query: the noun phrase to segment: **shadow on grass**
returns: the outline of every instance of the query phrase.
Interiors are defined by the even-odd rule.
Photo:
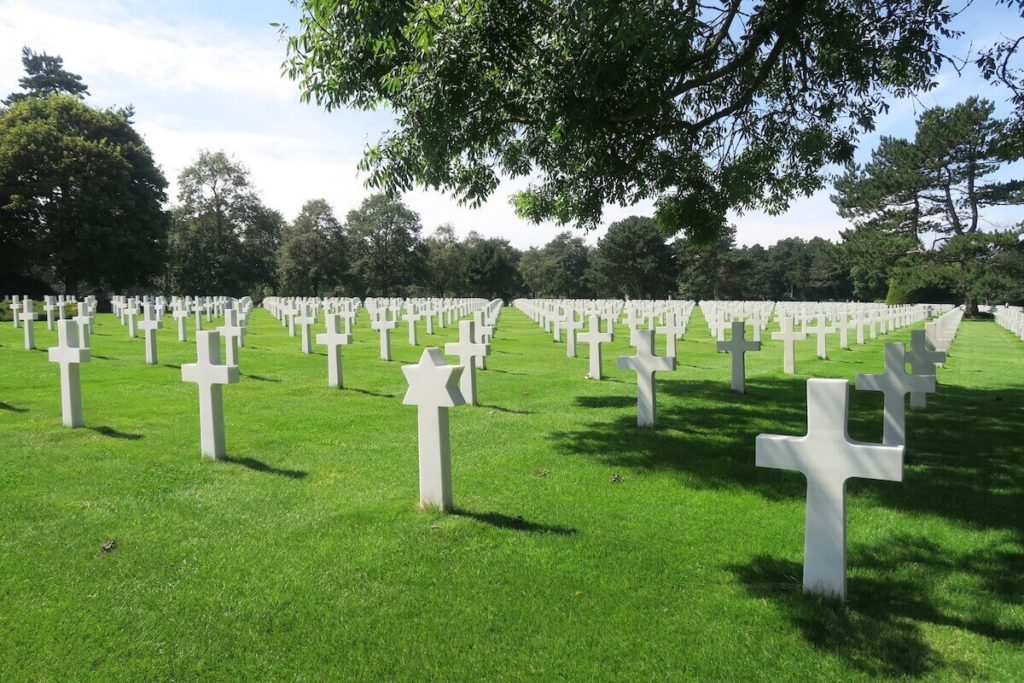
[[[660,401],[657,429],[637,429],[634,414],[622,415],[611,412],[635,403],[635,390],[623,395],[577,397],[576,403],[589,409],[593,420],[571,430],[553,432],[549,435],[562,453],[593,458],[614,468],[675,472],[685,477],[687,486],[754,491],[769,500],[803,499],[806,493],[805,480],[800,474],[755,467],[755,438],[762,433],[801,435],[806,432],[806,379],[758,378],[748,381],[746,394],[731,393],[728,382],[672,380],[658,382],[658,394],[682,400]],[[979,389],[940,385],[938,394],[930,396],[928,410],[907,412],[908,443],[903,484],[852,479],[849,488],[852,495],[895,510],[933,515],[984,529],[1009,530],[1019,538],[1024,537],[1024,462],[1021,456],[1019,415],[1024,413],[1024,389]],[[881,393],[850,390],[850,438],[879,443],[882,439],[882,402]]]
[[[344,390],[375,397],[391,398],[395,398],[397,394],[390,393],[386,393],[376,392],[368,390],[345,386]]]
[[[535,414],[536,411],[512,409],[490,404],[486,404],[480,403],[477,407],[493,410],[504,413],[526,415],[530,415]]]
[[[112,358],[108,356],[96,354],[90,354],[90,358],[92,359],[105,360],[112,360]]]
[[[20,413],[24,413],[28,412],[28,408],[23,408],[17,407],[5,402],[0,402],[0,410],[9,412]]]
[[[280,383],[281,381],[280,379],[267,377],[259,375],[251,374],[242,374],[243,377],[254,380],[263,382]]]
[[[730,567],[752,597],[775,602],[813,647],[841,656],[857,669],[872,675],[921,677],[941,665],[948,666],[927,643],[921,624],[949,627],[1018,646],[1024,643],[1024,628],[999,622],[999,615],[1019,604],[1024,594],[1019,578],[1024,570],[1024,554],[1007,543],[994,543],[986,547],[963,550],[942,546],[926,538],[901,533],[877,545],[851,547],[849,567],[857,573],[848,580],[848,600],[847,605],[802,594],[802,567],[797,562],[760,555],[746,565]],[[950,590],[950,585],[961,584],[966,579],[972,583],[970,590]]]
[[[181,365],[179,364],[161,364],[165,367],[173,369],[181,369]]]
[[[495,512],[487,512],[483,513],[457,508],[451,513],[455,516],[467,518],[493,526],[497,528],[524,532],[565,536],[573,536],[579,532],[574,528],[530,522],[519,516],[513,517]]]
[[[635,407],[637,402],[635,397],[616,395],[608,395],[604,396],[577,396],[575,400],[578,406],[585,408],[616,408]]]
[[[274,467],[256,459],[248,457],[226,456],[222,461],[228,463],[238,465],[257,472],[267,473],[294,479],[302,479],[308,476],[308,472],[300,470],[296,470]]]
[[[103,436],[110,438],[125,440],[135,441],[143,439],[144,435],[140,434],[123,432],[120,431],[108,426],[87,427],[87,428]]]
[[[488,369],[483,372],[520,376],[525,376],[529,373],[511,371],[496,369]]]

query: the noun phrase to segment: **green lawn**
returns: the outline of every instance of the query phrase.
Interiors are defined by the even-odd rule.
[[[417,510],[416,409],[401,403],[405,385],[399,363],[415,361],[423,349],[407,346],[404,323],[393,336],[393,362],[378,360],[378,339],[362,313],[354,346],[344,349],[345,390],[329,389],[322,349],[310,357],[265,310],[254,312],[241,359],[242,383],[224,388],[229,462],[201,460],[196,386],[181,382],[179,365],[195,359],[195,344],[178,344],[172,319],[160,334],[160,367],[145,366],[143,345],[108,315],[99,315],[91,362],[82,368],[86,429],[68,430],[60,425],[58,370],[41,351],[23,351],[20,330],[0,324],[0,681],[35,680],[605,680],[852,680],[879,677],[1020,681],[1024,663],[1024,345],[991,322],[965,322],[926,412],[908,412],[908,451],[903,483],[853,480],[849,483],[849,602],[844,606],[803,596],[800,589],[805,487],[800,474],[753,467],[757,433],[803,434],[806,377],[881,372],[883,337],[817,361],[812,340],[798,347],[797,378],[783,376],[780,343],[748,355],[748,394],[729,392],[729,356],[717,353],[698,312],[679,350],[680,368],[658,380],[660,427],[654,432],[635,428],[635,376],[615,369],[615,358],[628,350],[624,327],[605,353],[606,381],[586,381],[586,346],[575,360],[518,311],[506,308],[478,387],[482,406],[451,411],[455,515]],[[850,432],[854,438],[881,441],[881,394],[853,392]],[[37,324],[38,347],[52,346],[56,336]],[[429,337],[420,340],[439,345],[456,337],[457,328]],[[888,337],[907,342],[909,330]]]

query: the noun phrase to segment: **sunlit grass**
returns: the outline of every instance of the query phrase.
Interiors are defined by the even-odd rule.
[[[1024,389],[1024,345],[992,323],[965,322],[927,411],[908,413],[908,452],[904,483],[852,481],[849,486],[849,602],[845,607],[804,597],[800,591],[805,490],[800,474],[754,468],[754,438],[759,432],[804,433],[804,379],[881,371],[883,342],[910,339],[906,330],[845,352],[830,346],[831,361],[818,361],[811,341],[798,347],[797,378],[783,376],[780,343],[748,355],[748,394],[729,391],[729,357],[718,353],[698,313],[679,348],[679,370],[659,375],[659,429],[635,428],[635,377],[615,369],[615,358],[630,352],[624,327],[605,351],[605,381],[586,380],[586,346],[574,360],[520,312],[506,308],[478,387],[481,406],[451,411],[455,515],[418,511],[415,408],[401,404],[405,386],[399,363],[415,361],[423,349],[407,346],[404,325],[393,333],[393,362],[381,362],[365,313],[344,356],[345,391],[327,388],[325,355],[301,355],[299,342],[264,311],[254,313],[241,358],[242,382],[225,389],[229,462],[200,459],[196,387],[181,382],[179,365],[195,360],[194,344],[178,344],[173,323],[160,332],[160,367],[145,366],[143,345],[108,315],[99,316],[91,362],[82,368],[86,429],[61,428],[57,369],[42,351],[23,351],[20,330],[0,324],[0,680],[304,679],[337,680],[857,679],[877,676],[1012,680],[1024,669]],[[850,433],[858,439],[881,440],[881,395],[854,391]],[[436,329],[431,346],[454,340],[458,328]],[[40,323],[36,337],[41,350],[56,340]]]

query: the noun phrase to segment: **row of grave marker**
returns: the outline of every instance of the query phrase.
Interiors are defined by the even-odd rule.
[[[901,481],[905,436],[905,396],[935,391],[934,368],[946,358],[930,342],[924,330],[912,330],[912,348],[908,359],[901,343],[885,344],[885,369],[880,375],[858,374],[856,389],[881,391],[885,397],[883,444],[855,443],[847,436],[848,406],[848,380],[809,379],[807,386],[808,433],[802,437],[759,435],[756,441],[755,465],[802,471],[808,483],[805,541],[804,590],[845,598],[845,481],[853,476]],[[446,352],[459,357],[459,365],[448,365],[439,349],[427,348],[417,364],[402,367],[409,386],[402,403],[417,406],[421,505],[452,510],[451,459],[447,409],[475,401],[475,362],[486,357],[490,345],[474,340],[473,321],[460,321],[460,342],[446,345]],[[220,363],[220,331],[197,331],[197,363],[182,366],[182,379],[200,386],[201,452],[216,459],[226,455],[222,387],[239,381],[238,363]],[[49,349],[49,361],[60,364],[63,424],[70,427],[82,426],[79,364],[89,361],[89,349],[78,342],[79,323],[73,320],[58,321],[59,346]],[[675,358],[654,354],[654,328],[635,331],[636,356],[619,357],[619,367],[638,373],[638,426],[656,425],[655,371],[675,369]],[[327,329],[322,341],[337,350],[341,333],[342,314],[336,308],[351,310],[359,304],[351,301],[330,303],[323,308]],[[937,336],[949,347],[963,314],[954,308],[933,323]],[[733,339],[722,348],[741,358],[751,342],[745,341],[745,321],[733,320]],[[136,314],[136,301],[118,297],[114,307],[123,325],[130,326]],[[497,299],[475,310],[493,330],[502,307]],[[269,307],[304,317],[314,317],[307,302],[295,308],[293,302],[273,301]],[[394,304],[373,305],[373,318],[393,321]],[[155,320],[157,301],[142,300],[144,322]],[[590,313],[590,326],[599,346],[603,339],[597,312]],[[171,308],[188,310],[188,301],[170,301]],[[233,301],[224,301],[223,313],[237,312]],[[658,313],[681,313],[674,302]],[[517,302],[522,307],[536,312],[536,304]],[[558,326],[558,314],[543,316]],[[904,366],[909,359],[913,372],[908,375]],[[336,380],[340,387],[340,355]],[[416,311],[416,304],[405,303],[409,310]],[[413,327],[418,319],[411,317],[407,321]],[[453,302],[455,311],[467,311]],[[22,321],[31,326],[31,316]],[[155,326],[141,327],[147,333]],[[737,371],[734,361],[734,390]]]

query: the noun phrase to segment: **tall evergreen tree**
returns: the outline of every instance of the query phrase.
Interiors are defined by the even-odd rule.
[[[2,103],[9,106],[25,99],[36,97],[46,97],[57,94],[62,94],[82,99],[83,95],[88,95],[88,89],[79,75],[66,71],[63,67],[63,59],[58,56],[50,56],[45,53],[36,53],[27,47],[22,47],[22,64],[27,74],[18,80],[23,92],[11,93]]]

